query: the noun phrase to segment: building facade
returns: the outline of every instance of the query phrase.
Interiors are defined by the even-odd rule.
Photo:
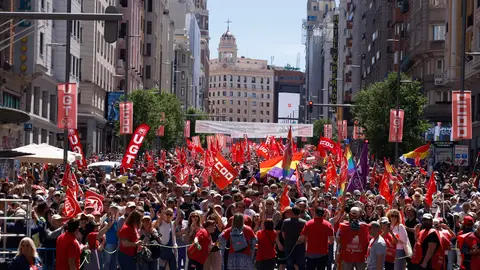
[[[201,72],[200,77],[199,88],[200,86],[201,106],[202,110],[207,108],[208,100],[208,95],[207,95],[209,84],[209,70],[210,54],[209,43],[210,39],[209,34],[209,13],[207,5],[207,0],[195,0],[195,8],[194,10],[200,30],[201,34],[200,39],[200,47],[201,45],[200,54]]]
[[[237,56],[237,46],[235,36],[228,30],[221,36],[218,51],[218,58],[210,60],[210,69],[209,74],[210,78],[208,95],[209,103],[208,110],[210,114],[215,114],[221,116],[224,120],[240,122],[255,122],[272,123],[274,118],[274,71],[268,64],[268,60],[253,59]]]

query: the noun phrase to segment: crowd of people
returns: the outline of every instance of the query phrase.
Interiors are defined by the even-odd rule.
[[[388,184],[399,186],[391,201],[380,194],[378,181],[374,180],[385,169],[381,163],[370,162],[371,172],[365,190],[356,190],[339,195],[337,186],[331,185],[325,190],[325,169],[321,166],[310,166],[301,170],[300,183],[288,183],[269,177],[255,178],[260,170],[258,160],[253,157],[244,164],[233,164],[240,174],[227,188],[220,190],[210,181],[195,174],[189,176],[186,185],[177,184],[174,168],[180,163],[172,152],[162,163],[156,160],[154,170],[148,170],[143,158],[138,158],[135,167],[122,174],[115,170],[109,174],[99,169],[75,169],[76,179],[84,192],[91,191],[104,196],[102,211],[87,203],[80,193],[76,196],[82,212],[66,220],[64,211],[66,191],[60,183],[65,173],[63,166],[35,164],[23,164],[16,181],[1,180],[0,199],[11,199],[0,202],[1,216],[9,216],[12,220],[1,220],[1,246],[17,254],[8,263],[10,269],[109,270],[123,269],[154,270],[171,269],[207,270],[339,269],[343,270],[464,269],[480,269],[480,194],[475,176],[459,174],[453,166],[439,167],[432,177],[423,174],[418,168],[402,165],[396,168],[399,175]],[[426,195],[433,178],[436,188],[432,203],[426,200]],[[196,172],[202,171],[201,165],[194,161]],[[121,175],[127,176],[127,181],[117,181]],[[11,236],[7,234],[31,235],[31,237]],[[113,157],[105,155],[99,158],[107,160]],[[15,199],[28,199],[30,203],[19,201]]]

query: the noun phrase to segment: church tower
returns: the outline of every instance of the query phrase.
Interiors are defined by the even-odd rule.
[[[237,48],[236,39],[234,35],[230,32],[229,25],[231,22],[229,19],[227,22],[227,31],[221,36],[219,45],[218,50],[218,58],[220,62],[232,63],[236,63],[237,59]]]

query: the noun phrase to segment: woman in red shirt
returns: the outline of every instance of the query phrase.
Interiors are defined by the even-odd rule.
[[[253,256],[255,249],[255,245],[257,241],[256,237],[251,227],[244,225],[244,215],[241,213],[236,213],[233,217],[232,227],[225,230],[221,235],[222,242],[230,241],[228,261],[227,265],[229,270],[244,270],[255,269],[253,262]]]
[[[138,248],[142,242],[139,238],[138,231],[141,225],[142,214],[134,210],[133,212],[129,214],[124,224],[118,233],[118,237],[120,238],[120,244],[118,256],[118,260],[121,270],[127,270],[136,269],[136,264],[135,257]]]
[[[189,260],[188,270],[204,270],[204,265],[209,255],[210,250],[213,245],[211,235],[215,230],[215,222],[211,220],[207,220],[203,225],[203,227],[198,230],[193,241],[193,244],[189,247],[187,252]]]
[[[256,264],[255,262],[256,269],[269,270],[273,270],[275,266],[275,260],[276,256],[275,245],[276,233],[274,230],[274,223],[272,219],[266,219],[263,224],[263,229],[257,232],[258,243],[258,247],[256,257]]]

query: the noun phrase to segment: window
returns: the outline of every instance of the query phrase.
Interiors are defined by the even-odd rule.
[[[437,41],[445,40],[445,25],[433,25],[432,28],[432,40]]]
[[[233,75],[230,75],[230,81],[233,81]]]
[[[252,98],[256,98],[256,93],[252,93],[251,96]]]
[[[233,105],[233,100],[229,100],[229,104],[232,105]]]
[[[270,90],[270,88],[267,84],[267,90]]]
[[[181,87],[181,96],[184,96],[185,94],[185,87]]]
[[[243,118],[243,122],[247,122],[247,119],[245,118]]]
[[[439,59],[441,60],[436,60],[436,70],[438,74],[438,72],[442,72],[444,71],[443,66],[443,60]]]
[[[152,34],[153,30],[151,29],[153,28],[152,21],[147,21],[147,27],[146,31],[147,29],[147,34]]]
[[[237,84],[237,88],[241,88],[241,84]]]
[[[240,76],[237,77],[237,82],[240,82]]]
[[[253,77],[252,76],[251,83],[256,83],[256,79],[257,78]]]
[[[44,40],[44,33],[42,32],[40,32],[39,45],[39,52],[40,56],[43,56],[44,54],[44,45],[45,47]]]
[[[248,104],[248,102],[246,101],[244,101],[244,105],[247,106]]]
[[[267,78],[267,84],[270,84],[270,78]]]
[[[148,0],[148,4],[147,9],[148,12],[153,12],[153,0]]]
[[[260,107],[263,107],[264,106],[264,102],[260,102]]]
[[[230,90],[229,95],[229,96],[233,96],[234,95],[232,90],[231,92]]]
[[[146,79],[150,79],[151,77],[151,67],[150,65],[146,65],[145,71],[145,75]]]
[[[236,102],[239,104],[237,105],[241,105],[241,101]]]
[[[244,84],[244,88],[247,88],[247,84]]]
[[[7,92],[3,92],[3,106],[10,108],[16,109],[20,109],[20,98]]]
[[[233,113],[233,109],[231,107],[229,110],[229,113]]]
[[[266,102],[266,107],[270,107],[270,103],[268,102]]]
[[[182,71],[181,74],[181,79],[184,80],[185,80],[185,71]]]
[[[240,109],[237,109],[237,114],[240,114]]]
[[[151,56],[151,50],[152,48],[151,43],[147,43],[146,48],[146,52],[147,56]]]
[[[182,54],[181,59],[182,63],[185,63],[186,62],[186,58],[185,54]]]
[[[247,78],[248,77],[244,76],[244,82],[247,82]]]
[[[244,97],[248,97],[248,93],[246,92],[244,92]]]
[[[267,94],[267,99],[270,99],[270,94]]]
[[[252,106],[256,106],[256,101],[252,101]]]
[[[260,83],[262,83],[263,85],[264,79],[262,76],[260,79]]]
[[[223,96],[227,96],[227,92],[225,91],[222,92]]]
[[[256,114],[256,110],[252,110],[252,114]]]

